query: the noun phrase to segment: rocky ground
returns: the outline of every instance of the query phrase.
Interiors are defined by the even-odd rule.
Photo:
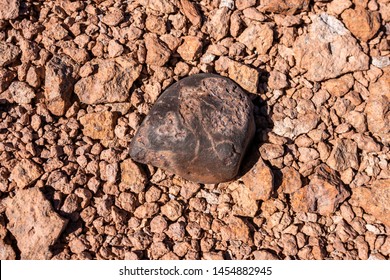
[[[0,0],[0,259],[390,259],[390,0],[215,0],[41,1]],[[255,106],[256,136],[237,180],[219,184],[196,184],[156,168],[136,163],[129,158],[129,145],[138,127],[162,91],[180,78],[203,72],[228,76],[248,92]]]

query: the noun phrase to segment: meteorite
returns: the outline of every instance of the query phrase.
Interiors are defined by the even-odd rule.
[[[245,92],[234,82],[228,78],[213,74],[197,74],[185,78],[177,82],[164,91],[158,99],[140,126],[130,145],[130,155],[132,159],[138,162],[155,166],[171,172],[189,180],[200,183],[218,183],[228,181],[236,177],[246,150],[254,135],[255,127],[253,112],[253,104]]]

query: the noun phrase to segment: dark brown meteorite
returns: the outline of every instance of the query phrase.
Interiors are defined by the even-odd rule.
[[[134,137],[130,146],[130,156],[136,161],[162,168],[189,180],[201,183],[218,183],[230,180],[237,175],[242,159],[249,144],[253,137],[255,129],[253,114],[253,106],[251,101],[243,90],[230,79],[212,74],[198,74],[183,79],[170,87],[160,96]]]

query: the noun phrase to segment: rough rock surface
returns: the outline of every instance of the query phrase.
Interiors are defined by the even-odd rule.
[[[291,167],[285,167],[285,168],[281,170],[283,175],[283,180],[281,186],[282,191],[285,193],[289,194],[293,193],[301,188],[302,184],[302,181],[300,177],[300,173],[295,169]]]
[[[11,83],[15,76],[15,73],[11,71],[5,70],[7,69],[0,68],[0,92],[5,91]]]
[[[171,53],[168,47],[163,44],[159,39],[156,34],[147,34],[149,35],[145,37],[145,46],[147,51],[146,58],[146,62],[149,64],[157,66],[162,66],[167,63],[170,57]]]
[[[361,187],[353,189],[352,201],[362,208],[367,212],[371,214],[377,219],[381,221],[388,226],[390,226],[390,208],[389,204],[390,192],[390,179],[376,180],[372,185],[367,188],[365,187]]]
[[[221,8],[213,11],[210,15],[210,20],[207,24],[208,31],[210,35],[215,41],[219,41],[222,39],[228,34],[229,30],[230,15],[230,11],[227,7],[223,7]]]
[[[354,36],[361,40],[365,42],[373,38],[378,31],[380,27],[380,22],[379,13],[367,10],[360,6],[359,6],[354,9],[348,9],[342,13],[341,17],[346,26],[351,32]]]
[[[252,68],[240,63],[235,61],[231,61],[229,64],[228,68],[229,78],[230,78],[236,82],[244,89],[252,93],[256,93],[259,81],[259,74],[256,69]]]
[[[14,260],[16,257],[16,255],[11,245],[6,243],[2,240],[0,242],[0,259],[3,260]]]
[[[331,95],[339,97],[344,96],[352,88],[354,83],[354,79],[352,75],[351,74],[347,74],[338,78],[332,79],[330,79],[326,81],[322,84],[324,89],[328,91]]]
[[[130,90],[135,80],[139,77],[142,67],[128,57],[117,57],[119,58],[102,60],[100,59],[93,61],[89,66],[91,69],[89,75],[79,80],[74,87],[74,91],[82,102],[86,104],[92,104],[122,102],[127,100],[130,95]]]
[[[369,65],[369,58],[361,49],[356,40],[352,36],[349,30],[345,28],[343,24],[339,20],[334,17],[324,13],[319,15],[313,16],[313,23],[309,26],[309,30],[308,34],[299,38],[294,45],[294,51],[298,66],[307,71],[305,75],[310,81],[321,81],[339,76],[346,73],[359,70],[367,70]]]
[[[381,137],[385,142],[389,143],[390,139],[390,128],[388,124],[390,120],[390,69],[386,69],[384,73],[376,82],[371,84],[369,89],[370,93],[365,110],[367,117],[367,122],[369,131]]]
[[[184,79],[172,86],[162,94],[143,123],[132,141],[130,154],[133,159],[139,162],[146,163],[168,170],[192,181],[206,183],[216,183],[229,180],[236,176],[247,147],[253,137],[254,127],[251,102],[246,95],[238,86],[228,79],[214,75],[201,74]],[[192,164],[185,167],[184,162],[189,162]],[[219,172],[212,172],[215,168]]]
[[[110,139],[114,137],[115,117],[115,113],[105,111],[105,112],[94,113],[90,113],[80,118],[80,122],[83,126],[83,133],[87,136],[91,137],[93,139]]]
[[[186,36],[185,38],[184,36],[184,40],[183,44],[178,47],[177,51],[184,60],[188,61],[192,61],[198,59],[201,53],[202,47],[202,41],[199,37],[193,36]]]
[[[291,203],[294,211],[301,212],[315,212],[324,215],[331,215],[337,208],[350,194],[348,190],[343,185],[334,171],[325,165],[321,165],[316,168],[316,172],[308,185],[300,189],[293,193]]]
[[[248,225],[241,219],[232,215],[225,219],[226,224],[221,227],[221,235],[223,240],[228,241],[232,241],[237,240],[245,242],[249,241],[251,237],[250,236]]]
[[[77,76],[78,67],[75,62],[66,55],[56,56],[51,59],[46,66],[45,73],[46,76],[45,81],[45,98],[48,110],[56,116],[63,116],[71,104],[71,99],[73,92],[73,87],[76,80]]]
[[[18,0],[0,0],[0,20],[8,20],[15,19],[18,17],[19,13],[20,1]]]
[[[20,189],[28,186],[36,181],[43,173],[41,167],[32,161],[27,159],[23,159],[25,160],[20,161],[13,169],[10,175],[10,179],[14,181]]]
[[[50,248],[56,241],[66,225],[66,220],[53,211],[49,201],[47,201],[39,189],[36,187],[24,190],[18,190],[13,198],[8,201],[8,206],[6,210],[6,215],[9,222],[7,226],[8,230],[13,234],[16,239],[21,255],[21,259],[49,259],[52,255]]]
[[[317,126],[320,117],[313,112],[308,112],[304,114],[298,114],[298,118],[292,119],[290,117],[286,117],[283,119],[275,121],[274,126],[274,132],[278,135],[294,139],[298,136],[306,133],[310,131]]]
[[[31,87],[26,83],[24,82],[14,81],[9,87],[8,89],[12,98],[13,101],[19,104],[26,104],[31,103],[32,99],[35,97],[35,93]]]
[[[343,171],[350,167],[354,169],[358,169],[359,165],[357,151],[357,145],[354,141],[346,139],[340,139],[335,145],[326,163],[333,169],[339,171]]]
[[[10,43],[0,42],[0,66],[5,66],[15,61],[20,53],[21,52],[19,47],[14,45]]]
[[[180,0],[181,8],[184,14],[194,26],[199,26],[201,23],[202,19],[200,14],[195,4],[195,3],[192,2],[188,0]]]
[[[310,1],[306,0],[295,0],[291,1],[287,0],[262,0],[259,7],[259,10],[263,12],[279,13],[286,14],[293,14],[299,11],[304,10],[302,11],[307,10]]]
[[[231,186],[234,184],[232,184],[228,187],[234,190],[230,193],[232,197],[234,204],[233,208],[232,210],[234,215],[242,216],[247,217],[254,217],[256,214],[258,210],[258,203],[255,197],[253,192],[250,188],[245,185],[241,184],[235,184],[235,186]]]
[[[130,159],[126,159],[120,164],[121,174],[121,183],[122,183],[136,190],[144,189],[147,179],[146,175],[143,169]]]
[[[273,41],[273,31],[268,24],[262,24],[254,23],[247,27],[238,38],[238,41],[247,46],[251,50],[255,49],[259,54],[266,54],[269,49],[272,45]]]
[[[273,174],[269,167],[265,164],[261,157],[256,164],[242,177],[243,183],[244,181],[245,186],[249,188],[250,194],[251,197],[256,200],[262,200],[264,201],[269,199],[273,191],[273,184],[274,186],[273,178]]]

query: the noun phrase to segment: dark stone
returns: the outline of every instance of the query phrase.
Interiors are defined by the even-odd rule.
[[[167,170],[189,180],[201,183],[219,183],[233,179],[237,175],[242,160],[248,145],[254,136],[255,128],[253,113],[253,104],[247,95],[238,85],[228,78],[212,74],[198,74],[183,79],[171,86],[161,95],[140,127],[130,145],[130,156],[137,162],[148,164]]]

